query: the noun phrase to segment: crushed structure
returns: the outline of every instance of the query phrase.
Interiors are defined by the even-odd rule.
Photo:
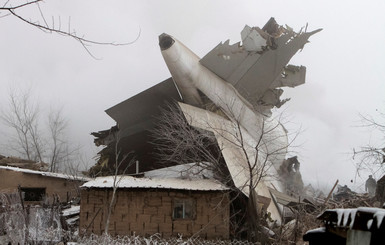
[[[37,162],[30,160],[23,159],[15,157],[5,157],[7,156],[0,155],[0,166],[5,166],[16,167],[26,169],[42,171],[47,171],[49,170],[49,166],[47,163],[41,162]]]
[[[279,176],[281,166],[285,163],[288,144],[287,131],[279,121],[272,116],[272,108],[279,107],[288,100],[279,98],[283,92],[282,87],[294,87],[305,83],[306,67],[288,64],[293,55],[304,47],[310,37],[321,30],[295,32],[289,27],[279,26],[272,17],[263,28],[245,26],[241,34],[242,42],[230,45],[229,40],[218,45],[201,59],[175,38],[167,34],[159,35],[159,44],[163,57],[172,77],[108,109],[106,113],[118,123],[110,129],[92,133],[95,137],[95,144],[106,146],[100,153],[99,162],[89,171],[93,175],[111,175],[114,164],[123,160],[120,170],[127,174],[134,174],[169,166],[161,164],[154,153],[157,149],[153,142],[152,129],[158,126],[158,117],[162,112],[162,108],[168,104],[176,104],[176,109],[181,111],[189,125],[199,131],[211,132],[215,136],[221,157],[231,177],[231,188],[236,189],[250,199],[258,196],[258,200],[264,200],[262,207],[277,224],[282,223],[283,205],[276,202],[272,192],[276,190],[283,201],[291,199],[284,197],[285,187],[278,178],[260,178],[260,176]],[[291,176],[295,179],[300,178],[299,169],[289,164],[283,178]],[[132,154],[135,160],[121,158],[128,153]],[[304,185],[298,179],[294,185]],[[265,174],[263,166],[268,166]],[[257,170],[262,166],[261,173]],[[119,157],[114,154],[120,152]]]

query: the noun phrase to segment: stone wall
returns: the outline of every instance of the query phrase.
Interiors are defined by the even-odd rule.
[[[183,237],[189,237],[195,234],[202,238],[211,239],[220,238],[225,239],[229,239],[229,198],[227,193],[216,191],[205,192],[155,189],[154,190],[144,189],[119,189],[116,194],[117,196],[116,202],[113,208],[110,221],[109,232],[112,235],[131,235],[135,233],[137,235],[147,236],[157,233],[166,238],[183,234]],[[112,189],[81,189],[80,231],[88,233],[103,234],[107,213],[107,207],[110,201]],[[196,208],[195,218],[188,220],[177,219],[173,220],[172,215],[173,209],[172,205],[175,198],[193,198]]]
[[[19,172],[5,169],[0,169],[0,192],[5,193],[13,193],[18,191],[18,186],[28,188],[45,188],[46,196],[48,202],[51,203],[54,194],[59,195],[60,201],[65,202],[67,201],[67,197],[70,199],[77,196],[79,191],[79,186],[85,182],[83,181],[77,181],[40,175],[39,174],[35,174]]]

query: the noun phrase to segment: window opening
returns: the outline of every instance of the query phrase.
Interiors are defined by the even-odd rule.
[[[195,217],[195,203],[193,199],[174,199],[173,206],[173,219],[194,219]]]
[[[23,187],[19,189],[22,191],[22,196],[24,201],[42,201],[45,195],[45,188],[27,188]]]

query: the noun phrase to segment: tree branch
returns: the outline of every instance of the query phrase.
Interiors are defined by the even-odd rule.
[[[49,26],[40,7],[39,2],[42,2],[42,0],[36,0],[29,2],[15,6],[6,7],[9,1],[7,1],[2,8],[0,6],[0,11],[5,11],[10,14],[2,16],[1,17],[12,15],[23,22],[35,27],[47,33],[54,33],[62,35],[68,37],[72,38],[79,42],[89,55],[94,58],[97,59],[92,53],[87,46],[91,44],[99,45],[103,45],[120,46],[129,45],[135,43],[139,38],[141,34],[141,29],[139,29],[139,32],[135,40],[128,42],[123,43],[107,42],[101,42],[88,39],[83,36],[77,35],[75,31],[67,30],[69,31],[63,31],[61,28],[61,21],[59,16],[59,27],[55,29],[54,18],[51,26]],[[40,23],[29,20],[18,14],[15,10],[26,7],[31,5],[37,5],[41,16],[44,22],[44,25],[40,24]],[[70,23],[69,26],[70,29]]]

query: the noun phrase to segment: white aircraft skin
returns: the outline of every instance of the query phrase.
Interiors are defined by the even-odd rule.
[[[185,103],[195,106],[202,106],[198,90],[203,93],[213,102],[227,114],[229,118],[237,123],[248,133],[250,137],[243,137],[244,142],[253,153],[248,150],[249,159],[255,158],[255,146],[268,153],[276,152],[269,158],[269,162],[275,167],[269,170],[270,174],[277,175],[276,171],[284,160],[287,151],[288,141],[285,129],[276,121],[265,117],[260,113],[256,112],[248,101],[241,96],[233,86],[200,64],[200,58],[176,39],[166,34],[160,35],[160,44],[163,56],[169,70],[185,102]],[[228,149],[222,153],[226,155],[225,160],[236,186],[248,196],[248,191],[244,187],[248,180],[247,168],[242,157],[236,157],[238,149]],[[280,183],[274,180],[266,182],[264,179],[254,190],[259,194],[272,198],[267,188],[266,184],[273,183],[275,187],[282,191]],[[277,207],[272,203],[266,208],[280,224],[281,218]],[[260,163],[264,161],[262,153],[257,159]],[[238,169],[243,169],[240,173]],[[269,130],[268,134],[265,130]],[[262,141],[258,140],[262,137]]]
[[[277,176],[277,171],[285,158],[287,152],[288,140],[286,131],[280,123],[272,119],[266,117],[260,113],[255,111],[252,105],[244,98],[239,93],[232,85],[224,80],[208,69],[199,62],[200,58],[184,45],[174,38],[166,34],[162,34],[159,38],[162,55],[184,101],[184,102],[193,106],[202,107],[202,103],[198,90],[204,94],[214,103],[233,121],[241,126],[242,131],[246,131],[242,140],[247,150],[248,159],[255,159],[256,155],[255,148],[270,154],[273,153],[268,159],[268,163],[275,167],[268,170],[269,174],[273,176]],[[235,184],[237,188],[249,196],[249,190],[245,187],[249,181],[249,176],[247,164],[244,157],[246,157],[239,154],[239,147],[231,147],[231,143],[223,152],[225,160]],[[254,191],[260,195],[273,199],[267,187],[271,184],[280,191],[283,191],[280,182],[275,179],[263,180],[256,187]],[[282,222],[279,208],[272,201],[266,209],[278,223]],[[191,118],[196,121],[189,123],[198,127],[204,128],[203,123],[198,123],[199,120],[205,120],[206,116],[203,113],[199,118],[192,116]],[[215,128],[226,127],[227,123],[225,117],[223,122],[216,120],[211,121]],[[226,133],[234,130],[225,128],[222,136],[216,135],[218,143],[227,144],[223,139]],[[261,164],[267,157],[263,154],[259,154],[257,161]],[[198,111],[191,108],[188,113],[196,114]],[[186,106],[181,106],[186,116]]]
[[[241,125],[251,136],[257,142],[262,136],[264,139],[266,151],[270,153],[274,153],[274,160],[270,159],[277,169],[284,159],[287,149],[288,142],[286,133],[283,127],[276,121],[265,117],[260,113],[256,112],[251,104],[244,98],[243,98],[233,86],[199,63],[200,58],[180,42],[174,38],[166,34],[162,34],[159,38],[163,57],[172,76],[185,102],[191,105],[201,105],[198,90],[204,94],[214,103],[226,113],[230,119],[235,121]],[[264,133],[262,129],[264,126]]]

